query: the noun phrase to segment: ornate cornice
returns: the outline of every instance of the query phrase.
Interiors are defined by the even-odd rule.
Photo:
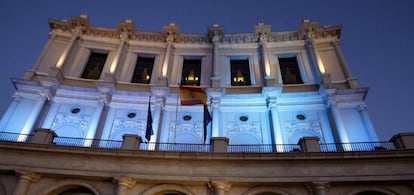
[[[339,39],[342,26],[336,26],[333,27],[327,26],[318,27],[319,22],[312,22],[308,20],[304,20],[298,30],[294,31],[283,31],[271,32],[271,26],[258,23],[255,27],[253,32],[249,33],[233,33],[225,34],[223,26],[217,25],[209,26],[207,34],[191,33],[182,33],[177,25],[173,23],[163,26],[162,32],[150,32],[137,30],[132,20],[127,20],[124,22],[119,22],[117,28],[113,28],[90,26],[88,18],[85,14],[78,17],[72,17],[71,22],[64,20],[49,19],[49,24],[51,31],[55,33],[60,32],[69,32],[73,33],[74,29],[82,29],[82,34],[85,35],[102,37],[107,38],[119,39],[123,37],[122,33],[128,32],[128,40],[133,40],[153,42],[166,42],[170,41],[176,43],[188,43],[203,44],[220,43],[224,44],[245,43],[259,43],[262,39],[260,38],[266,38],[266,42],[284,42],[289,41],[304,40],[310,37],[317,39],[332,37]]]

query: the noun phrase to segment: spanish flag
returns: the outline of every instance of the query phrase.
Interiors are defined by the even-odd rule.
[[[188,87],[180,86],[180,95],[181,105],[191,105],[202,104],[206,104],[207,98],[206,92],[202,88]]]
[[[207,127],[208,125],[211,121],[211,117],[206,104],[207,100],[207,95],[204,89],[201,88],[189,87],[180,86],[180,95],[181,105],[185,106],[190,105],[203,104],[203,113],[204,133],[204,142],[206,141],[207,133]]]

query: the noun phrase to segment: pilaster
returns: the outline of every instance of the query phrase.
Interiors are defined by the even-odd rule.
[[[229,182],[225,181],[213,181],[212,180],[211,185],[214,189],[214,194],[217,195],[225,195],[227,191],[231,188],[231,184]]]
[[[17,175],[19,176],[19,180],[17,185],[13,193],[13,195],[24,195],[28,194],[31,184],[37,182],[39,179],[40,181],[41,175],[39,174],[34,172],[24,171],[17,171]]]
[[[316,182],[312,182],[312,183],[308,185],[308,189],[309,189],[311,194],[316,195],[326,195],[326,193],[328,190],[330,186],[329,182],[323,181],[320,181]]]
[[[130,188],[134,187],[136,184],[136,180],[132,179],[133,178],[119,177],[115,177],[113,182],[117,185],[116,195],[127,195]]]

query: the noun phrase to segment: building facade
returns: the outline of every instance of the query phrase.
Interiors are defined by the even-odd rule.
[[[13,135],[1,143],[1,152],[6,159],[0,160],[0,194],[153,194],[157,195],[180,194],[245,194],[253,195],[290,194],[412,194],[414,173],[411,167],[414,156],[409,140],[414,138],[411,134],[398,135],[389,143],[380,143],[368,115],[365,99],[369,88],[359,86],[356,78],[352,76],[339,47],[341,26],[319,26],[318,22],[303,20],[298,30],[273,32],[271,26],[258,22],[251,33],[225,34],[223,25],[215,24],[208,26],[206,34],[181,33],[178,25],[172,23],[163,27],[162,32],[147,32],[136,29],[131,19],[118,23],[117,29],[90,25],[87,15],[73,16],[70,21],[50,19],[49,39],[34,66],[21,78],[11,79],[16,89],[13,101],[0,122],[0,130],[3,135]],[[203,90],[207,96],[206,105],[212,122],[205,122],[203,105],[180,105],[180,86]],[[147,139],[148,120],[153,131]],[[356,143],[366,143],[362,149]]]

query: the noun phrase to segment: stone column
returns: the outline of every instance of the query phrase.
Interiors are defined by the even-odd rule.
[[[36,122],[38,118],[40,113],[48,98],[50,98],[50,96],[44,92],[48,90],[46,90],[41,92],[40,91],[39,97],[34,105],[29,117],[26,121],[23,128],[22,129],[21,134],[27,134],[31,133]],[[19,140],[17,141],[21,141],[23,140]]]
[[[277,74],[273,75],[272,71],[271,70],[269,58],[267,48],[267,36],[266,34],[262,34],[259,39],[260,42],[259,42],[261,50],[261,56],[263,60],[263,64],[262,64],[264,67],[265,77],[266,86],[273,86],[275,83],[275,81],[278,81]]]
[[[82,26],[76,26],[72,31],[73,34],[71,38],[65,48],[58,60],[56,64],[56,67],[60,69],[61,69],[64,63],[67,59],[69,53],[71,49],[72,49],[75,42],[82,33],[84,29],[84,27]]]
[[[218,51],[218,45],[220,38],[218,34],[215,34],[213,37],[212,42],[213,40],[213,72],[212,83],[212,87],[218,87],[220,86],[219,71]]]
[[[12,97],[13,99],[7,110],[4,114],[2,118],[1,117],[0,126],[0,130],[3,131],[11,131],[6,129],[8,121],[9,121],[16,109],[20,101],[21,97],[22,96],[17,95],[13,95]]]
[[[153,129],[154,133],[152,137],[151,135],[151,140],[148,142],[156,142],[157,140],[158,134],[161,132],[163,115],[162,108],[164,107],[165,101],[165,97],[160,95],[156,95],[156,100],[153,117]]]
[[[224,29],[222,25],[221,27],[220,25],[216,23],[211,26],[208,27],[208,35],[210,40],[213,45],[213,59],[212,63],[213,67],[213,76],[211,77],[212,83],[212,87],[215,88],[220,87],[219,67],[220,66],[219,61],[219,45],[221,38],[222,37],[224,33]]]
[[[336,53],[340,62],[341,67],[349,84],[351,88],[358,88],[358,86],[357,79],[353,77],[351,73],[343,55],[342,52],[341,47],[340,49],[338,41],[332,41],[332,45],[334,46],[335,50]]]
[[[277,98],[275,97],[270,97],[267,99],[268,107],[269,111],[270,109],[270,119],[273,132],[273,139],[275,143],[275,144],[279,145],[283,144],[282,134],[282,130],[280,124],[279,114],[277,108]],[[277,152],[277,147],[276,150]]]
[[[359,112],[362,120],[366,129],[366,131],[371,142],[378,142],[379,140],[372,123],[369,117],[367,110],[367,106],[366,104],[363,104],[359,105]]]
[[[219,127],[219,112],[218,108],[219,102],[219,97],[212,97],[211,101],[212,115],[212,122],[211,120],[212,126],[212,130],[211,137],[218,137],[220,136]]]
[[[169,63],[171,55],[172,45],[175,39],[175,36],[173,32],[169,32],[167,33],[166,42],[167,42],[165,52],[164,58],[162,66],[161,75],[159,78],[159,83],[161,86],[165,86],[168,84],[168,80],[167,76],[169,67]]]
[[[327,106],[330,111],[331,111],[334,125],[336,126],[337,134],[339,140],[335,140],[343,144],[342,145],[342,146],[345,151],[349,151],[352,150],[352,149],[349,144],[345,144],[350,142],[348,136],[345,126],[345,125],[344,121],[343,121],[337,106],[337,102],[336,101],[335,96],[331,90],[330,92],[328,92],[327,102]]]
[[[84,146],[87,147],[91,146],[92,142],[92,138],[93,140],[96,133],[98,125],[99,125],[103,110],[106,105],[101,101],[99,101],[95,112],[93,116],[92,117],[88,131],[85,138],[88,140],[85,140]]]
[[[309,186],[311,193],[311,194],[318,195],[326,195],[326,193],[328,190],[329,186],[329,182],[311,182],[313,183],[309,185]]]
[[[122,53],[122,51],[126,43],[127,39],[129,35],[127,31],[125,31],[121,33],[120,36],[121,41],[119,45],[116,53],[111,64],[110,69],[110,73],[113,74],[114,74],[119,61],[119,59]]]
[[[117,177],[115,178],[114,179],[114,183],[118,184],[117,185],[116,195],[127,195],[130,188],[131,188],[136,185],[136,180],[135,180],[131,178]]]
[[[17,185],[13,193],[13,195],[24,195],[28,194],[28,191],[32,183],[37,182],[41,177],[41,175],[37,173],[25,171],[18,171],[17,174],[19,176],[19,180]]]
[[[227,191],[231,188],[231,184],[229,182],[223,181],[212,181],[211,184],[214,189],[214,194],[217,195],[225,195]]]
[[[332,82],[331,81],[330,76],[326,71],[326,69],[319,54],[314,42],[315,42],[313,36],[309,35],[307,35],[307,39],[306,40],[308,49],[311,57],[315,63],[317,67],[321,78],[320,78],[322,83],[324,84]]]

